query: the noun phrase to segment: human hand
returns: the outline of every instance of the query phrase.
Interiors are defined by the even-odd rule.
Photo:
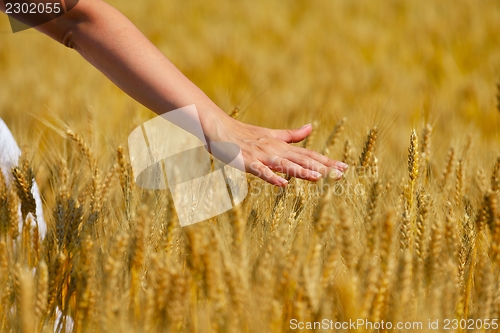
[[[222,142],[232,142],[240,147],[244,161],[246,171],[274,185],[283,187],[288,184],[287,180],[277,175],[273,171],[283,173],[290,176],[311,181],[317,181],[327,175],[335,179],[340,179],[348,167],[345,163],[333,160],[314,151],[289,144],[303,141],[311,132],[313,127],[309,124],[301,128],[292,130],[275,130],[251,125],[243,123],[219,112],[209,112],[210,116],[216,113],[216,117],[204,117],[200,114],[207,141]],[[204,121],[203,119],[211,118]]]

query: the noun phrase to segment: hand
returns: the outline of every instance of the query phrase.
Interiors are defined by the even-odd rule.
[[[204,117],[200,114],[201,121],[208,141],[221,142],[232,142],[240,147],[244,160],[246,171],[274,185],[283,187],[288,184],[287,180],[277,175],[273,171],[280,172],[290,176],[311,181],[316,181],[328,175],[336,179],[340,179],[348,166],[344,163],[332,160],[316,152],[303,148],[294,146],[289,144],[304,140],[312,132],[312,126],[309,124],[295,130],[276,130],[245,124],[230,117],[223,112],[210,112],[216,116]]]

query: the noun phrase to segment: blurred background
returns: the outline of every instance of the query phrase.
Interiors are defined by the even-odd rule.
[[[316,142],[322,142],[339,119],[347,117],[346,134],[359,152],[369,129],[376,124],[379,129],[378,157],[382,165],[392,159],[380,172],[390,172],[404,165],[409,129],[421,129],[427,122],[434,126],[434,149],[443,161],[449,146],[461,146],[469,134],[483,154],[497,155],[500,115],[496,105],[497,83],[500,79],[500,2],[491,0],[470,1],[462,0],[386,0],[248,1],[143,0],[139,2],[113,0],[109,2],[125,15],[182,71],[228,113],[239,105],[241,121],[274,128],[299,126],[314,121],[318,136]],[[69,127],[100,149],[114,151],[119,144],[125,147],[130,130],[155,115],[123,93],[77,54],[34,30],[11,34],[7,15],[1,15],[0,22],[0,115],[12,129],[17,139],[34,150],[44,152],[63,147],[65,130]],[[343,141],[334,154],[341,154]]]
[[[33,255],[46,255],[49,275],[36,287],[50,284],[50,315],[38,317],[53,325],[56,305],[75,318],[78,333],[88,324],[89,331],[125,332],[146,326],[169,332],[289,332],[289,318],[312,320],[323,318],[418,319],[426,323],[431,318],[494,318],[500,312],[498,277],[500,238],[497,202],[500,185],[500,99],[500,0],[311,0],[277,1],[113,0],[109,2],[128,17],[174,64],[199,86],[228,114],[238,106],[240,121],[273,128],[299,127],[312,121],[315,130],[307,146],[322,152],[326,139],[341,119],[348,118],[329,156],[342,160],[347,139],[352,147],[351,165],[366,167],[373,174],[349,173],[338,183],[343,192],[321,196],[309,182],[293,181],[283,193],[255,192],[238,208],[206,223],[180,229],[169,195],[139,189],[131,180],[126,151],[128,136],[135,127],[156,116],[123,93],[75,52],[33,30],[12,34],[6,14],[0,16],[0,113],[31,161],[21,164],[25,170],[33,166],[42,196],[50,234],[40,248],[32,245]],[[21,275],[17,262],[29,254],[29,232],[23,232],[22,246],[0,246],[0,277],[11,286],[0,291],[0,308],[13,309],[35,289],[18,281],[32,281],[32,268]],[[35,323],[24,309],[0,311],[0,324],[17,333],[19,324]],[[18,229],[13,191],[7,199],[11,234]],[[378,136],[365,142],[369,131],[377,125]],[[259,189],[264,182],[259,180],[249,190]],[[411,129],[414,137],[408,159]],[[355,164],[361,154],[367,162]],[[427,123],[433,127],[431,140],[429,134]]]

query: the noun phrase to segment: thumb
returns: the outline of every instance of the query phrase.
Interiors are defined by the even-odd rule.
[[[284,141],[288,143],[294,143],[299,142],[305,139],[312,131],[312,126],[311,124],[307,124],[298,129],[288,130],[277,130],[276,133],[275,137]]]

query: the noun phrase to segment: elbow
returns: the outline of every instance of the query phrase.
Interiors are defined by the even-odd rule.
[[[71,26],[70,26],[63,30],[63,31],[59,39],[59,42],[65,46],[69,48],[74,49],[75,48],[74,39],[74,32],[75,28]]]
[[[81,25],[92,21],[92,5],[95,5],[96,0],[89,0],[85,1],[79,1],[75,7],[62,16],[55,20],[55,28],[57,32],[54,37],[58,42],[71,49],[76,49],[78,36],[81,29]]]
[[[87,20],[85,13],[80,11],[79,8],[76,8],[71,11],[67,13],[62,17],[57,20],[62,20],[58,23],[59,29],[58,27],[59,32],[57,37],[57,41],[67,47],[72,49],[76,49],[76,37],[78,34],[79,26]]]

